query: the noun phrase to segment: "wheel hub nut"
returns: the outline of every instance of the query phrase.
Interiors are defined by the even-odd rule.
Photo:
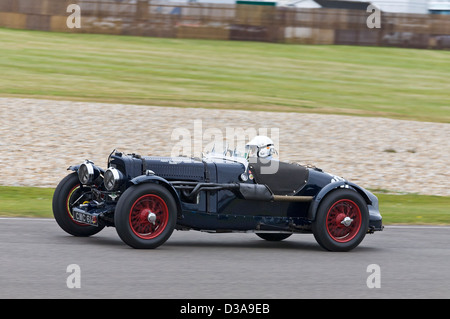
[[[151,212],[150,211],[147,217],[148,222],[153,224],[154,225],[155,225],[156,219],[156,214],[155,214]]]
[[[342,224],[347,227],[350,226],[353,221],[353,219],[351,219],[351,218],[347,216],[348,217],[346,217],[341,221],[341,225]]]

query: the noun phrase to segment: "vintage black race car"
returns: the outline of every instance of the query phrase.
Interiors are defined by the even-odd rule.
[[[353,249],[362,241],[366,233],[383,230],[377,197],[363,188],[342,178],[327,173],[318,168],[275,160],[251,159],[232,156],[206,156],[202,158],[141,156],[134,154],[124,154],[115,150],[109,156],[106,171],[86,159],[85,163],[67,168],[73,172],[64,178],[56,188],[53,199],[54,217],[61,228],[73,236],[89,236],[97,233],[107,226],[114,226],[120,238],[128,245],[135,248],[156,248],[165,242],[175,230],[196,230],[210,232],[253,232],[265,240],[280,241],[296,233],[312,233],[323,248],[332,251],[347,251]]]

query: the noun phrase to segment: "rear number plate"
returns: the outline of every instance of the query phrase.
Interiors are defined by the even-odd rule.
[[[78,222],[94,226],[98,226],[98,219],[96,215],[91,214],[87,213],[82,210],[77,208],[73,208],[73,219]]]

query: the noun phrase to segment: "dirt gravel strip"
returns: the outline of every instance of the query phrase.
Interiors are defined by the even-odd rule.
[[[269,137],[272,128],[279,128],[279,144],[280,159],[314,164],[326,171],[343,177],[369,189],[381,189],[400,192],[450,196],[450,124],[397,120],[381,118],[292,113],[262,112],[149,106],[9,98],[0,98],[0,185],[54,187],[67,173],[66,168],[88,158],[105,169],[107,156],[116,148],[124,152],[146,155],[169,156],[179,140],[170,138],[175,129],[182,128],[194,135],[195,131],[194,120],[201,121],[202,133],[213,127],[226,135],[226,129],[253,129],[268,128]],[[211,141],[211,136],[204,136],[204,145]]]

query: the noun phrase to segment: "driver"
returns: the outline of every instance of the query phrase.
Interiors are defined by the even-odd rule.
[[[245,156],[247,159],[252,158],[263,158],[268,160],[272,159],[273,154],[277,153],[273,141],[269,137],[265,136],[255,136],[251,141],[246,144],[245,149]]]

